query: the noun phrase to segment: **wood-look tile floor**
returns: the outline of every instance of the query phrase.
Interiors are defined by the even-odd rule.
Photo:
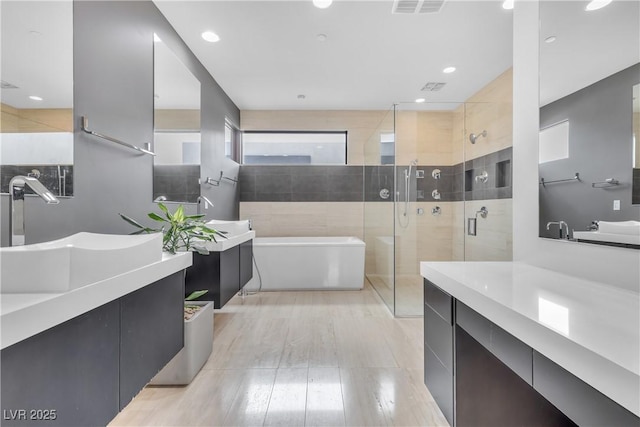
[[[394,319],[372,288],[368,286],[362,291],[265,292],[243,298],[236,296],[223,309],[215,311],[213,352],[203,369],[188,387],[147,387],[111,422],[110,426],[246,426],[276,425],[285,426],[442,426],[448,425],[423,383],[423,321],[419,318]]]

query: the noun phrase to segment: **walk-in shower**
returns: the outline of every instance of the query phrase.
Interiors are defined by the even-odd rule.
[[[504,117],[497,117],[495,111],[510,113],[509,107],[492,102],[397,104],[390,110],[366,143],[364,151],[365,167],[364,238],[366,243],[365,272],[367,278],[395,316],[420,316],[423,312],[423,281],[419,273],[419,262],[424,261],[511,260],[511,177],[498,179],[495,171],[512,169],[501,167],[500,162],[510,162],[511,157],[510,141],[493,123],[504,123]],[[474,143],[480,137],[487,139],[496,132],[501,139],[497,144],[469,144],[472,135]],[[476,218],[474,230],[468,230],[467,218]],[[475,215],[481,208],[490,210],[491,216]],[[469,129],[490,129],[477,134],[470,134]],[[488,175],[488,180],[474,180],[484,172]]]

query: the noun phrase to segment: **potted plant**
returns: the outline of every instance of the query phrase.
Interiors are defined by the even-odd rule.
[[[213,301],[192,301],[207,292],[207,290],[194,292],[185,299],[184,334],[184,346],[164,368],[150,381],[149,385],[186,385],[190,383],[207,361],[212,351],[214,320]]]
[[[205,255],[209,253],[205,246],[208,241],[217,241],[215,236],[225,237],[223,232],[208,227],[202,219],[205,215],[200,214],[196,215],[185,215],[183,206],[179,205],[173,215],[164,204],[158,202],[158,206],[164,215],[164,217],[153,212],[148,213],[148,217],[162,224],[161,228],[152,228],[144,226],[130,217],[120,213],[121,218],[138,229],[138,230],[130,234],[152,233],[159,232],[163,232],[163,250],[173,254],[180,251],[194,251]]]
[[[164,368],[151,380],[150,385],[184,385],[189,384],[205,363],[212,351],[213,339],[213,301],[192,301],[206,294],[206,290],[193,292],[185,298],[184,335],[184,346]],[[216,241],[216,236],[225,237],[223,233],[206,226],[202,219],[203,215],[185,215],[183,205],[179,206],[174,213],[170,212],[164,204],[158,203],[159,208],[163,214],[149,213],[148,217],[162,224],[160,229],[144,226],[124,214],[120,214],[121,218],[138,229],[131,234],[163,232],[163,250],[174,254],[181,251],[193,251],[205,255],[209,253],[206,247],[206,241]]]

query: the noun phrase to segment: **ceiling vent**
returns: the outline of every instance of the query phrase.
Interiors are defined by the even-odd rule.
[[[436,13],[441,10],[445,0],[394,0],[392,9],[392,13],[397,14],[419,14]]]
[[[428,82],[422,87],[421,91],[428,91],[432,92],[441,90],[446,84],[445,82]]]
[[[2,80],[1,82],[0,80],[0,88],[3,89],[18,89],[18,87],[12,84]]]

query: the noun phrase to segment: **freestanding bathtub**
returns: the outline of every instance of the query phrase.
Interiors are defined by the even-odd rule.
[[[269,237],[254,239],[253,248],[255,260],[253,278],[245,285],[245,290],[257,290],[260,285],[260,276],[262,281],[261,290],[266,291],[289,290],[329,290],[362,289],[364,280],[365,242],[355,237]],[[256,263],[258,268],[260,275],[256,269]]]

